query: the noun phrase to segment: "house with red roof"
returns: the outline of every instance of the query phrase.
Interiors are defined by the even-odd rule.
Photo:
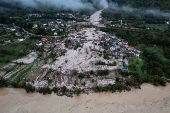
[[[44,51],[48,52],[50,49],[48,48],[44,48]]]
[[[61,45],[62,43],[62,41],[60,41],[55,44],[57,45]]]
[[[125,54],[122,52],[120,52],[119,55],[122,56]]]
[[[42,41],[47,41],[47,38],[41,38]]]
[[[58,47],[58,48],[62,46],[59,44],[57,44],[56,47]]]
[[[134,50],[134,47],[130,46],[128,46],[128,50]]]

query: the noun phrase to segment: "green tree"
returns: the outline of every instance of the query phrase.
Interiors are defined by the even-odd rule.
[[[77,96],[83,91],[79,88],[76,88],[74,91],[75,94],[77,94]]]
[[[80,80],[81,81],[85,76],[85,74],[81,73],[80,73],[78,77]]]

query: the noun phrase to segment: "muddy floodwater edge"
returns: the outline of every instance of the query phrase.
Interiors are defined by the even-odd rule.
[[[138,112],[140,113],[147,112],[152,113],[150,112],[158,113],[162,112],[163,113],[169,113],[170,107],[170,84],[168,83],[166,87],[160,87],[162,86],[156,87],[155,86],[148,84],[142,84],[141,89],[133,89],[129,92],[123,92],[119,93],[119,92],[114,93],[108,92],[96,93],[92,93],[88,95],[84,94],[82,94],[79,96],[74,95],[74,96],[75,97],[71,98],[64,96],[57,96],[54,92],[50,95],[44,95],[37,93],[28,93],[23,89],[5,88],[1,88],[0,91],[0,113],[22,113],[26,112],[31,113],[54,113],[58,112],[71,113],[79,113],[81,110],[81,113],[88,113],[86,112],[95,113],[106,113],[110,112],[123,113],[121,112],[130,113],[134,113]]]

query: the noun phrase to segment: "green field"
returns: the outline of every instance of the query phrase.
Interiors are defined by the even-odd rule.
[[[22,18],[20,17],[12,17],[16,19],[18,18]]]
[[[134,58],[130,58],[129,61],[129,71],[132,72],[137,72],[141,78],[143,75],[144,75],[141,69],[141,68],[143,65],[143,60],[139,59],[132,57]]]
[[[5,39],[10,39],[12,41],[16,40],[18,37],[14,35],[16,34],[13,34],[16,32],[9,30],[0,30],[0,43],[3,43]]]
[[[28,76],[28,72],[30,72],[32,67],[33,67],[33,63],[31,64],[30,64],[26,67],[28,68],[25,68],[22,70],[20,72],[17,77],[16,77],[14,81],[16,82],[17,81],[20,79],[22,80]]]
[[[165,58],[163,48],[159,46],[147,47],[146,48],[144,44],[140,44],[136,46],[135,47],[135,48],[141,51],[143,50],[141,49],[145,47],[145,49],[149,51],[154,53],[159,56],[160,59],[164,62],[165,62],[169,59]]]
[[[142,48],[145,47],[145,44],[140,44],[136,46],[135,45],[135,49],[142,51]]]
[[[164,55],[164,52],[162,47],[156,46],[154,47],[147,47],[146,50],[152,51],[154,53],[159,56],[160,59],[164,62],[167,60]]]
[[[28,39],[24,41],[19,43],[13,43],[5,45],[0,45],[0,67],[1,67],[12,61],[25,56],[29,54],[29,51],[27,50],[31,50],[34,44],[35,44],[35,40]]]
[[[168,28],[169,27],[164,24],[145,24],[146,28],[149,27],[151,27],[151,29],[155,28],[156,29],[160,29],[158,30],[164,31],[168,29]]]

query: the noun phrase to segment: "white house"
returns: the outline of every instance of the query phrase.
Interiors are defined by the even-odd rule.
[[[8,44],[6,43],[11,43],[10,39],[6,39],[5,38],[4,43]]]
[[[12,31],[13,31],[17,30],[14,28],[9,29]]]
[[[38,46],[42,46],[42,42],[40,41],[35,44]]]
[[[47,26],[47,24],[43,24],[43,26]]]
[[[139,59],[140,53],[141,52],[136,51],[134,51],[134,56],[138,57]]]
[[[57,29],[51,28],[52,31],[55,31]]]
[[[120,52],[119,55],[122,56],[125,54],[122,52]]]
[[[169,25],[169,21],[166,21],[165,24],[168,25]]]
[[[36,24],[34,24],[32,28],[37,28],[39,26]]]
[[[18,38],[18,42],[21,42],[25,40],[22,38]]]
[[[16,32],[15,34],[16,36],[20,36],[22,35],[18,32]]]
[[[58,35],[58,33],[56,32],[54,32],[54,35]]]
[[[110,49],[112,51],[117,49],[113,46],[111,46]]]

